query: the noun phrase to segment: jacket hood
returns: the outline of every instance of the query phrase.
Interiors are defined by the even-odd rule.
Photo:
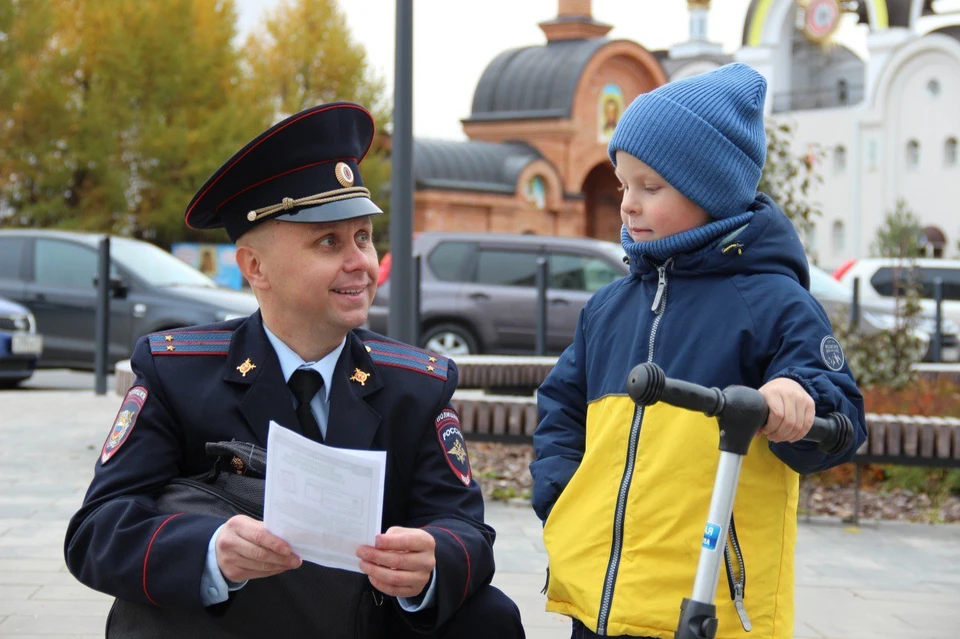
[[[809,270],[804,248],[793,224],[770,197],[759,192],[748,210],[752,215],[749,222],[711,241],[701,248],[690,252],[677,254],[669,258],[672,262],[670,269],[674,275],[722,275],[764,273],[775,273],[785,275],[799,282],[804,288],[809,290]],[[655,276],[657,265],[649,258],[645,257],[638,260],[630,259],[630,270],[634,276],[642,278]]]

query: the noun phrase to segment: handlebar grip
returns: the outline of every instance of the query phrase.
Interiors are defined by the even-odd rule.
[[[851,420],[845,415],[836,411],[825,418],[815,416],[813,425],[803,440],[817,442],[819,450],[828,455],[837,455],[848,449],[853,440],[854,432]]]
[[[735,387],[729,387],[724,391],[666,377],[662,369],[655,363],[648,362],[636,366],[630,373],[627,382],[628,395],[639,405],[646,406],[662,401],[668,404],[704,413],[708,416],[726,415],[730,398],[727,394]],[[818,443],[818,449],[827,455],[837,455],[847,450],[854,438],[854,430],[850,419],[842,413],[835,412],[825,417],[815,417],[812,428],[803,439]],[[759,397],[759,390],[736,386],[739,392],[737,404],[743,404],[746,392],[751,399],[754,393]],[[761,399],[756,399],[757,409],[763,412],[756,414],[760,421],[757,427],[766,421],[766,403]]]

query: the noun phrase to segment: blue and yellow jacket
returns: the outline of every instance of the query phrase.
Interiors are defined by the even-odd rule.
[[[659,266],[646,259],[631,260],[631,274],[597,292],[581,313],[574,340],[538,391],[539,425],[535,435],[533,506],[544,524],[544,541],[549,557],[548,610],[575,617],[599,634],[674,637],[682,598],[691,595],[719,457],[716,419],[662,404],[639,408],[626,393],[626,379],[634,365],[652,360],[669,376],[711,387],[742,385],[758,388],[773,378],[788,377],[800,383],[814,399],[818,416],[840,410],[855,424],[856,439],[845,453],[829,458],[809,442],[772,443],[760,434],[744,459],[728,544],[727,580],[721,577],[716,599],[720,639],[755,636],[775,639],[792,636],[798,473],[818,471],[849,460],[865,438],[863,400],[836,344],[827,315],[808,291],[809,275],[804,251],[791,223],[769,198],[761,194],[754,203],[750,223],[699,250],[674,256]],[[754,630],[747,636],[733,604],[740,598]]]

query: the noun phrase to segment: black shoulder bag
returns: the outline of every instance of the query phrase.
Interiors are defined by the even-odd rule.
[[[304,562],[300,568],[266,578],[250,580],[226,602],[203,609],[173,609],[115,599],[107,620],[106,637],[110,639],[146,638],[230,638],[275,636],[284,637],[321,637],[325,639],[372,639],[381,637],[384,611],[384,596],[372,587],[366,575]],[[157,504],[163,512],[208,514],[228,518],[241,513],[262,520],[266,463],[266,450],[253,444],[232,441],[206,443],[206,454],[215,458],[213,468],[200,476],[173,479],[157,496]]]

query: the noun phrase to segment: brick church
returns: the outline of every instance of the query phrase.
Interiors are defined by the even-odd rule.
[[[558,17],[540,24],[547,43],[504,51],[489,63],[476,86],[470,115],[462,121],[467,141],[414,140],[415,229],[523,233],[596,237],[616,241],[620,230],[618,183],[607,155],[606,147],[620,114],[636,96],[668,82],[664,70],[652,53],[635,42],[605,38],[612,27],[592,19],[591,0],[559,0]]]

